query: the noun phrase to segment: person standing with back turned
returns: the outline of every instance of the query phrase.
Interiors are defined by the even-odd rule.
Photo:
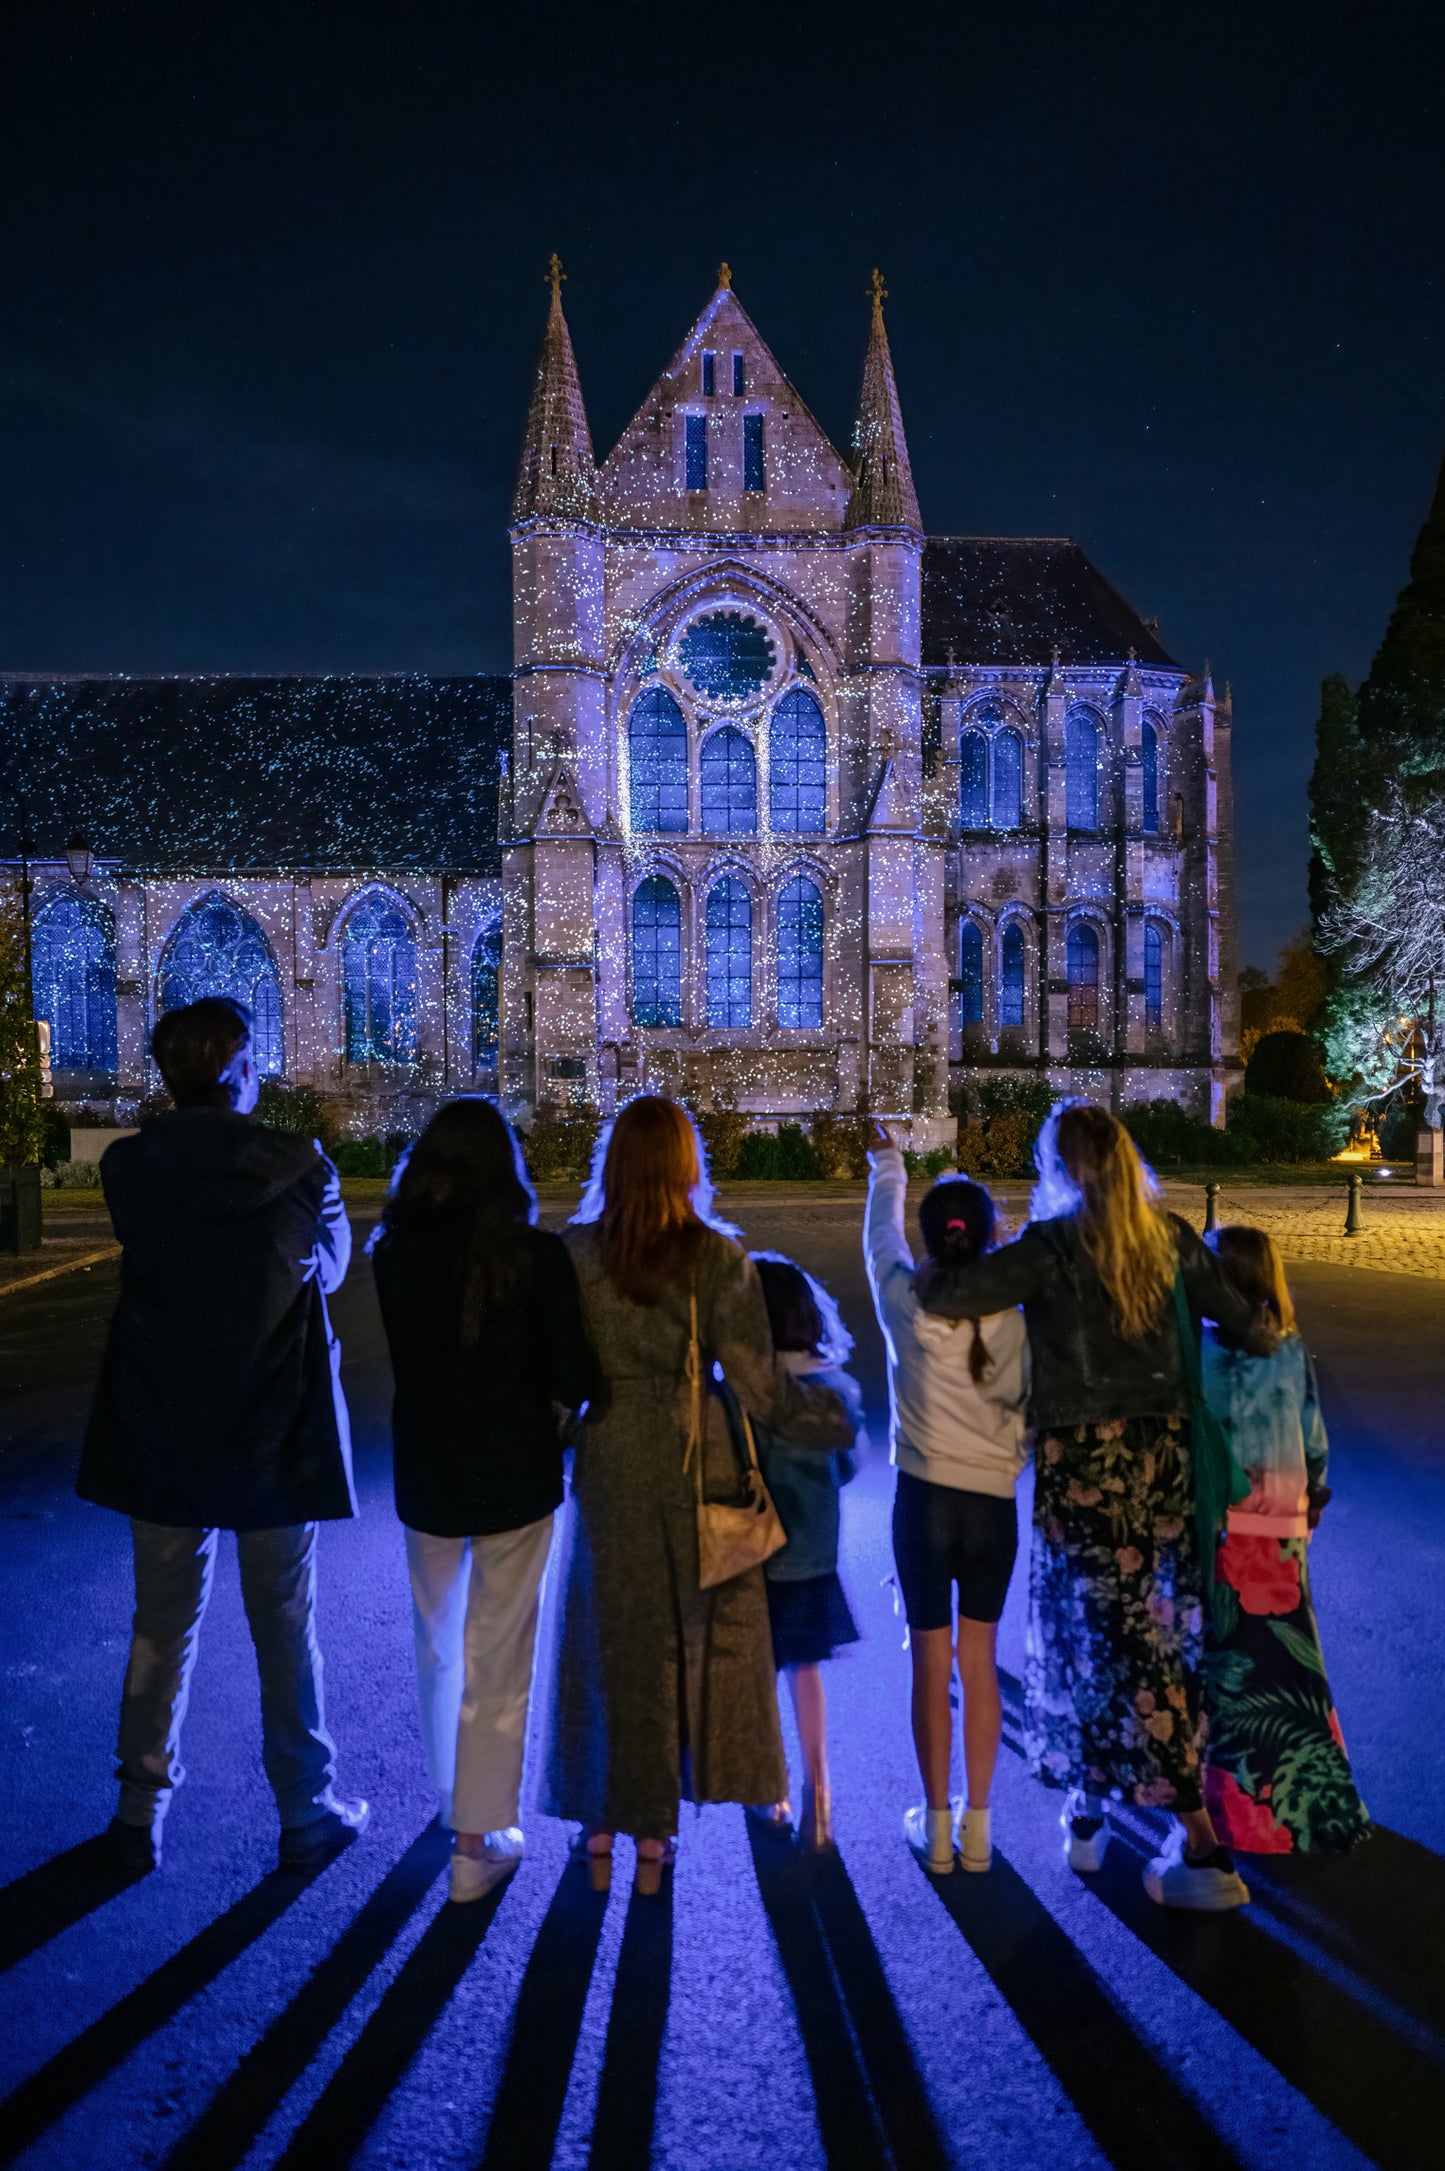
[[[180,1735],[221,1529],[236,1531],[242,1590],[260,1675],[264,1762],[281,1817],[280,1868],[319,1870],[364,1829],[369,1808],[333,1796],[335,1746],[325,1728],[315,1617],[317,1522],[355,1514],[348,1423],[324,1296],[344,1278],[352,1241],[335,1170],[315,1143],[251,1124],[259,1089],[246,1007],[217,996],[166,1013],[156,1024],[151,1050],[176,1106],[104,1152],[101,1181],[122,1252],[119,1296],[86,1433],[77,1487],[80,1496],[131,1518],[136,1610],[119,1726],[119,1806],[109,1834],[123,1864],[139,1875],[160,1865],[162,1822],[181,1779]]]

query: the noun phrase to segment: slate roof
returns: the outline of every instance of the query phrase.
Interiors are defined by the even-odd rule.
[[[56,857],[77,825],[101,858],[152,869],[406,869],[497,872],[498,753],[511,742],[511,683],[506,677],[340,676],[329,677],[178,676],[151,678],[0,678],[0,858],[17,857],[20,833],[11,791],[23,787],[30,809],[32,851],[38,859]]]
[[[929,539],[923,552],[922,651],[924,665],[946,665],[950,649],[960,665],[1021,662],[1046,665],[1056,645],[1064,665],[1124,661],[1131,646],[1142,664],[1178,668],[1156,637],[1072,540],[1056,538],[1011,539],[957,537]]]

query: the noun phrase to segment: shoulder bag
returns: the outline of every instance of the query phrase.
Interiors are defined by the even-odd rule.
[[[1190,1453],[1195,1501],[1196,1537],[1206,1597],[1213,1591],[1216,1547],[1226,1524],[1228,1507],[1249,1498],[1249,1480],[1236,1463],[1227,1431],[1210,1407],[1204,1393],[1198,1343],[1184,1288],[1182,1269],[1176,1268],[1173,1295],[1183,1377],[1190,1410]]]
[[[729,1436],[738,1465],[738,1488],[730,1500],[707,1499],[704,1476],[705,1446],[704,1397],[710,1390],[705,1384],[699,1332],[696,1287],[690,1295],[690,1336],[686,1367],[690,1401],[689,1424],[684,1469],[691,1469],[694,1476],[700,1588],[711,1589],[761,1565],[784,1545],[787,1537],[762,1477],[750,1419],[731,1391],[727,1389]]]

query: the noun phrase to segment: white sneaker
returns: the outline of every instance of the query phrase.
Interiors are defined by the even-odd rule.
[[[1152,1859],[1143,1873],[1143,1886],[1150,1898],[1163,1907],[1204,1912],[1227,1911],[1249,1903],[1251,1895],[1239,1873],[1229,1850],[1220,1845],[1204,1863],[1190,1863],[1185,1857],[1182,1833],[1176,1833],[1162,1854]]]
[[[524,1851],[524,1837],[520,1828],[512,1827],[485,1834],[483,1855],[479,1857],[454,1853],[451,1860],[450,1897],[453,1902],[463,1903],[478,1900],[515,1872],[522,1859]]]
[[[954,1867],[954,1810],[931,1811],[922,1806],[907,1809],[903,1822],[904,1839],[919,1862],[931,1874],[937,1876],[951,1873]]]
[[[1095,1874],[1102,1869],[1111,1835],[1104,1812],[1105,1804],[1076,1789],[1067,1794],[1060,1821],[1065,1835],[1065,1859],[1068,1867],[1080,1874]]]
[[[967,1872],[986,1873],[991,1867],[992,1854],[991,1841],[991,1809],[985,1806],[981,1809],[967,1808],[959,1822],[958,1831],[958,1851],[960,1867]]]

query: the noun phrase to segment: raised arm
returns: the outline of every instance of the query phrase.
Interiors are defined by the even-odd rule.
[[[904,1217],[907,1177],[903,1154],[890,1143],[879,1143],[869,1150],[870,1178],[864,1225],[865,1265],[878,1319],[886,1331],[896,1335],[903,1325],[912,1296],[914,1262],[906,1239]]]
[[[745,1254],[729,1248],[710,1290],[702,1331],[704,1354],[719,1362],[729,1385],[753,1420],[797,1444],[824,1449],[845,1448],[853,1444],[854,1426],[841,1396],[831,1389],[790,1374],[776,1357],[766,1304],[757,1270]]]

